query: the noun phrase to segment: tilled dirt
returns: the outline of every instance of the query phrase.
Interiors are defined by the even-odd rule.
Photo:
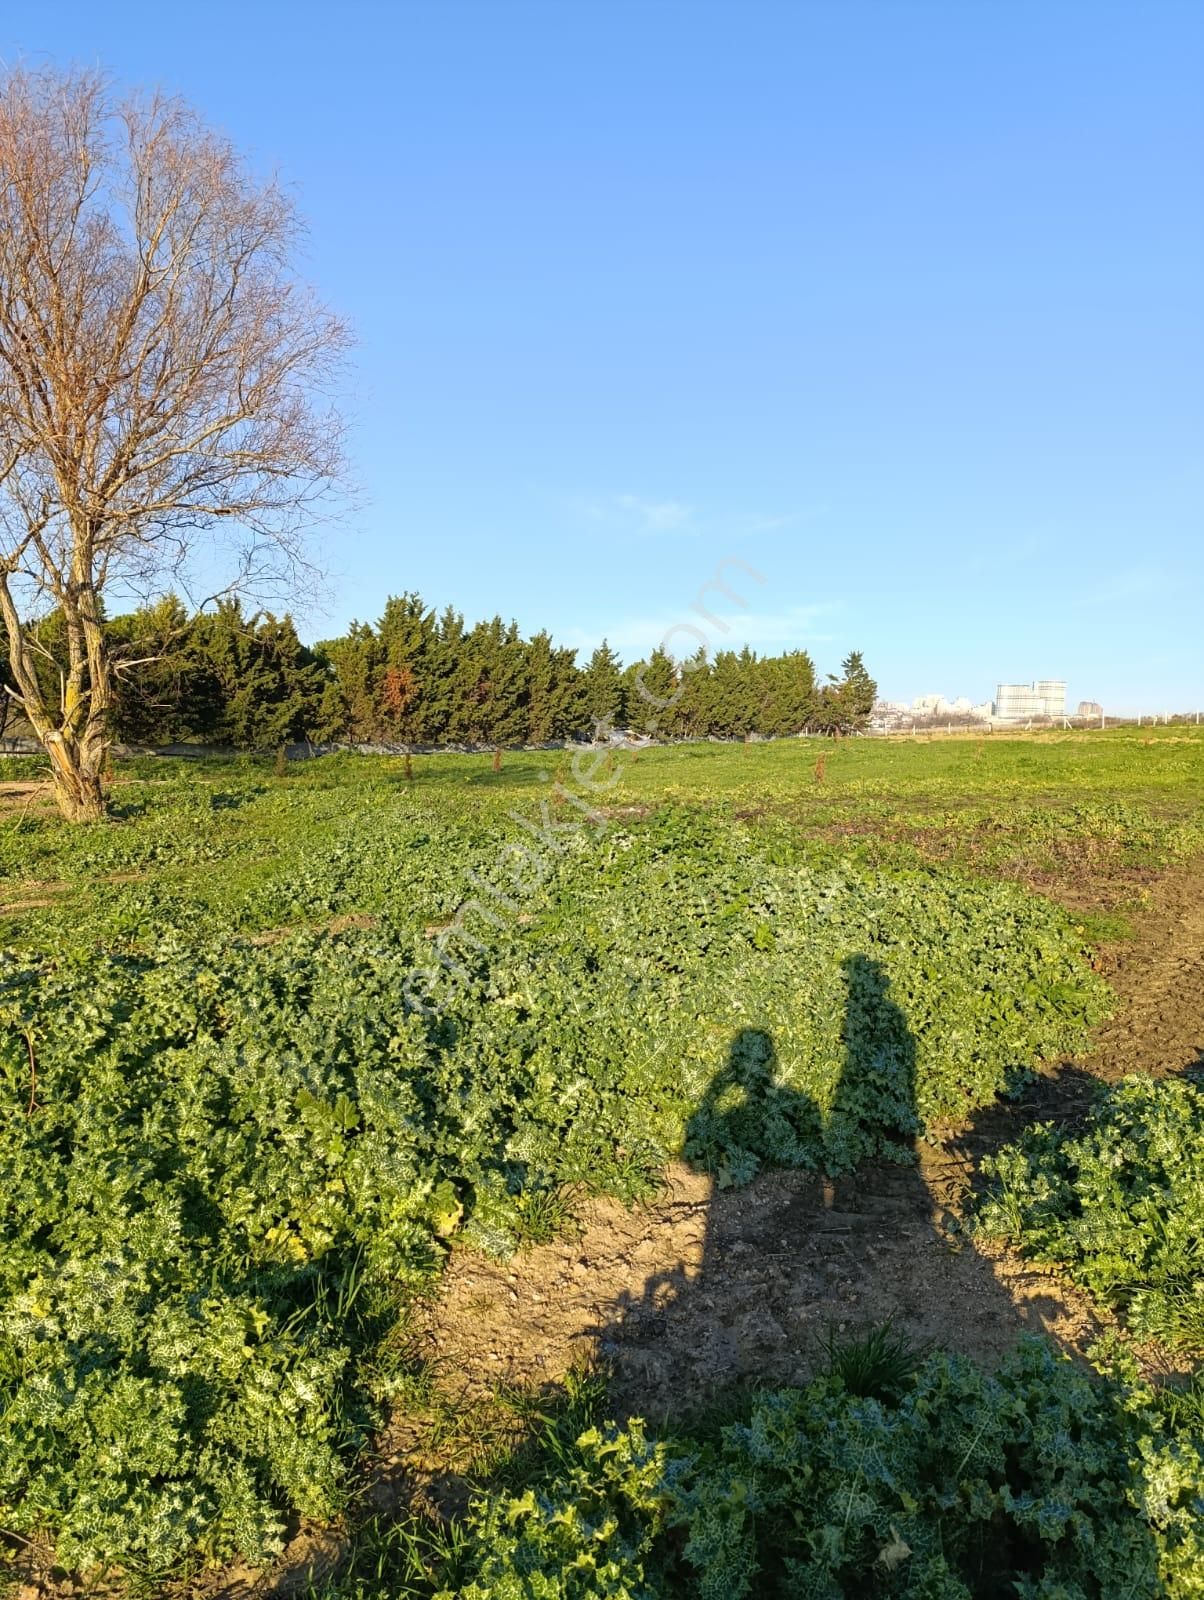
[[[615,1412],[663,1418],[748,1380],[798,1383],[813,1371],[827,1331],[890,1320],[918,1340],[952,1346],[990,1364],[998,1360],[1026,1327],[1081,1351],[1101,1329],[1085,1300],[1006,1255],[990,1257],[966,1243],[953,1217],[934,1201],[923,1170],[876,1163],[835,1184],[793,1173],[767,1173],[740,1190],[717,1190],[709,1177],[675,1163],[656,1202],[633,1210],[603,1199],[585,1208],[578,1239],[536,1247],[503,1266],[465,1252],[453,1261],[427,1337],[444,1381],[461,1386],[466,1400],[503,1380],[525,1384],[556,1382],[575,1364],[601,1357],[612,1367]]]
[[[1159,885],[1147,910],[1139,917],[1136,938],[1117,948],[1109,961],[1107,975],[1123,1001],[1113,1018],[1098,1031],[1093,1052],[1087,1064],[1094,1073],[1110,1080],[1139,1070],[1158,1074],[1181,1071],[1204,1059],[1204,866],[1197,862],[1191,868],[1167,875]]]

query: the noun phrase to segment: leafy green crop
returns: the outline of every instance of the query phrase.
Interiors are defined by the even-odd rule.
[[[980,1210],[978,1225],[985,1233],[1011,1238],[1032,1258],[1062,1267],[1105,1303],[1123,1310],[1132,1330],[1204,1353],[1204,1089],[1190,1079],[1135,1076],[1099,1093],[1086,1127],[1072,1131],[1039,1123],[983,1164],[995,1185]]]
[[[313,784],[195,792],[174,784],[141,797],[124,827],[84,831],[71,846],[89,869],[153,862],[154,876],[93,887],[88,900],[29,914],[30,941],[0,961],[0,1524],[24,1536],[51,1534],[66,1565],[109,1561],[158,1573],[194,1553],[261,1558],[279,1545],[289,1513],[326,1517],[343,1503],[349,1464],[391,1388],[387,1334],[409,1295],[438,1272],[451,1232],[499,1253],[544,1230],[565,1184],[636,1196],[680,1149],[737,1183],[766,1163],[846,1170],[874,1150],[898,1156],[929,1120],[981,1105],[1039,1056],[1079,1047],[1106,994],[1065,914],[1013,888],[925,872],[880,872],[692,810],[665,810],[620,833],[568,832],[515,917],[475,927],[432,1017],[406,1006],[411,972],[433,959],[427,928],[451,919],[473,875],[499,883],[499,844],[525,830],[382,780],[349,790]],[[43,842],[67,866],[67,847],[52,833]]]
[[[805,1389],[760,1393],[716,1441],[648,1439],[641,1424],[588,1430],[578,1441],[576,1459],[521,1492],[479,1501],[457,1566],[468,1575],[453,1593],[464,1600],[668,1600],[674,1596],[711,1600],[908,1595],[954,1600],[1186,1597],[1204,1594],[1204,1433],[1173,1432],[1139,1392],[1088,1376],[1032,1339],[993,1377],[954,1355],[930,1355],[898,1398],[883,1400],[852,1394],[836,1375],[821,1376]]]

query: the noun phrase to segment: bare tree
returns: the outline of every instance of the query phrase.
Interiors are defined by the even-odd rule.
[[[98,818],[105,811],[101,779],[109,742],[115,668],[103,627],[105,594],[151,594],[218,552],[234,561],[235,583],[294,580],[304,567],[303,533],[341,468],[341,428],[323,398],[347,348],[347,328],[320,305],[292,268],[300,228],[292,204],[275,181],[255,181],[235,151],[181,102],[157,95],[118,101],[99,74],[14,71],[0,83],[0,616],[9,642],[11,692],[50,756],[58,805],[71,820]],[[29,617],[40,609],[62,614],[65,663],[40,662]]]

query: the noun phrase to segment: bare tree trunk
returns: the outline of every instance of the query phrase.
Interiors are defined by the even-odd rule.
[[[44,737],[43,744],[50,758],[55,799],[64,817],[70,822],[99,821],[105,817],[107,810],[102,778],[108,751],[108,740],[87,740],[80,746],[56,731]]]
[[[493,751],[492,767],[492,771],[496,773],[500,772],[502,767],[502,749],[498,747]]]
[[[61,682],[58,716],[53,713],[37,677],[26,632],[18,616],[5,573],[0,575],[0,615],[10,642],[10,669],[18,687],[20,705],[50,760],[55,799],[63,816],[71,822],[101,820],[107,812],[103,781],[110,743],[109,716],[112,703],[112,680],[104,648],[96,594],[89,583],[63,591],[61,603],[69,661]]]

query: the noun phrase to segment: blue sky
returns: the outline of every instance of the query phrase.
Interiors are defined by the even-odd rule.
[[[586,648],[606,633],[629,658],[681,621],[722,559],[747,609],[726,605],[729,634],[701,624],[713,641],[808,647],[825,670],[859,646],[887,694],[992,694],[996,680],[1054,676],[1118,709],[1204,706],[1204,5],[1090,0],[877,1],[446,0],[140,3],[6,0],[0,15],[0,55],[104,64],[120,81],[182,92],[256,161],[291,180],[312,229],[306,271],[358,332],[348,397],[361,506],[329,542],[326,612],[305,619],[315,638],[376,613],[385,592],[413,588],[475,616],[497,612]]]

